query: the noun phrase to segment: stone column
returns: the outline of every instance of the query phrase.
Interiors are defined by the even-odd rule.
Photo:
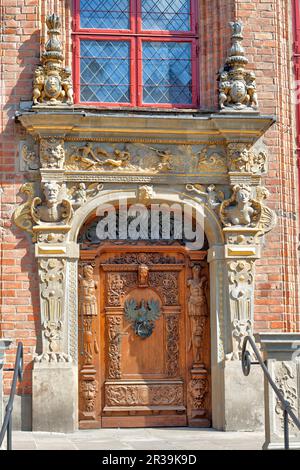
[[[78,401],[77,394],[78,389],[77,378],[78,372],[76,358],[72,357],[74,352],[69,340],[69,322],[78,313],[73,311],[73,307],[77,302],[70,302],[69,295],[69,290],[73,285],[74,280],[68,264],[74,264],[78,258],[78,246],[72,243],[50,244],[38,243],[36,247],[36,255],[39,262],[42,341],[43,350],[35,359],[33,370],[33,407],[32,411],[33,425],[33,431],[58,432],[74,432],[78,426]],[[76,295],[72,288],[72,296]]]
[[[1,427],[3,422],[4,416],[3,387],[3,370],[5,363],[5,350],[9,348],[12,342],[11,340],[5,339],[1,338],[3,339],[0,339],[0,429]]]
[[[226,343],[226,359],[224,363],[224,393],[226,398],[225,403],[225,431],[254,431],[263,429],[263,374],[258,366],[253,366],[251,377],[244,377],[241,368],[241,356],[243,341],[246,335],[253,335],[254,310],[255,261],[260,257],[260,245],[257,240],[258,230],[245,227],[228,227],[223,230],[226,243],[224,257],[224,287],[226,292],[227,306],[226,324],[227,328]]]
[[[296,416],[300,417],[300,333],[258,333],[255,338],[261,343],[261,348],[267,362],[267,367],[273,380],[289,402]],[[265,377],[265,441],[263,449],[284,449],[284,428],[283,413],[280,402]],[[300,432],[290,419],[289,422],[290,448],[300,450]]]

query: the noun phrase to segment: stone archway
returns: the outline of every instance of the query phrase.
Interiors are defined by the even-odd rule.
[[[57,290],[56,301],[60,306],[60,312],[63,306],[63,316],[43,330],[45,351],[37,359],[34,370],[34,389],[39,390],[41,384],[49,381],[62,384],[61,387],[68,392],[68,405],[64,423],[69,420],[69,426],[76,428],[78,422],[76,417],[77,409],[77,345],[78,341],[77,334],[78,329],[77,320],[78,316],[77,289],[79,248],[76,242],[77,235],[83,223],[99,205],[125,198],[134,202],[139,200],[138,190],[130,190],[125,192],[115,191],[103,192],[78,209],[72,221],[67,242],[57,247],[46,246],[42,243],[37,245],[37,254],[42,275],[41,280],[48,276],[60,287],[65,286],[65,297],[59,295],[60,289]],[[211,294],[210,303],[211,333],[212,418],[212,423],[215,428],[223,429],[224,425],[225,400],[224,393],[224,362],[227,354],[233,351],[232,334],[231,327],[232,321],[227,284],[228,262],[225,257],[225,245],[221,226],[214,212],[204,204],[200,197],[192,197],[188,194],[177,192],[167,192],[153,191],[152,196],[154,200],[191,204],[199,211],[205,210],[205,229],[210,245],[208,256],[210,267],[210,276]],[[45,300],[45,289],[42,283],[41,288],[41,302]],[[39,406],[39,402],[34,397],[34,409]],[[248,301],[252,300],[252,291]]]

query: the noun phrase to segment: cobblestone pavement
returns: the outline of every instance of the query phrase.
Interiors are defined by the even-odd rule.
[[[160,428],[126,429],[121,429],[83,430],[70,434],[27,432],[17,431],[13,432],[13,449],[16,450],[261,450],[264,440],[264,434],[255,432],[251,433],[247,432],[221,432],[210,429],[176,428]]]

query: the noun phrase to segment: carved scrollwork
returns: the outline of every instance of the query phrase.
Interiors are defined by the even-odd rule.
[[[106,385],[105,389],[106,405],[109,406],[179,406],[183,405],[183,388],[181,384],[167,384],[165,385]]]
[[[177,377],[179,373],[179,319],[178,314],[172,314],[166,316],[166,336],[167,340],[166,345],[167,349],[166,354],[167,352],[166,361],[166,370],[168,377]]]
[[[109,360],[108,369],[108,378],[113,379],[117,379],[121,378],[121,339],[122,317],[120,316],[107,316],[107,320],[108,326],[107,330],[108,332],[108,356]]]
[[[195,155],[198,156],[198,163],[197,167],[198,171],[202,171],[207,172],[205,171],[216,172],[226,172],[227,168],[226,167],[226,156],[219,151],[216,150],[216,146],[205,146],[202,150]]]
[[[178,272],[159,272],[153,271],[149,273],[149,285],[153,288],[157,289],[161,295],[163,299],[164,305],[171,306],[178,305]]]
[[[135,272],[123,272],[121,273],[108,273],[107,280],[107,301],[109,306],[120,306],[129,288],[136,285],[138,277],[138,274]]]
[[[14,222],[16,226],[32,235],[35,242],[35,239],[33,233],[33,220],[31,215],[31,211],[32,203],[35,197],[35,190],[34,183],[25,183],[20,190],[21,194],[25,194],[27,197],[27,201],[15,209],[14,216]]]

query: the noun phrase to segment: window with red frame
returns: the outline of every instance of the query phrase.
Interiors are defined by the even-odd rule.
[[[198,104],[197,50],[198,46],[197,0],[75,0],[74,43],[74,69],[75,95],[77,103],[94,105],[184,108],[196,108]]]

